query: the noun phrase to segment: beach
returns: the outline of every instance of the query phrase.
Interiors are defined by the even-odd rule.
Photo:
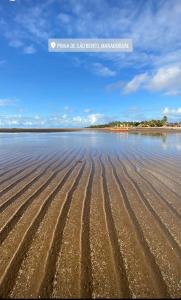
[[[0,133],[45,133],[62,132],[91,131],[108,131],[115,130],[115,128],[107,127],[103,128],[0,128]],[[129,127],[121,128],[120,126],[120,131],[127,131],[135,133],[138,132],[143,133],[145,132],[150,134],[155,133],[170,133],[181,132],[181,127]]]
[[[181,135],[176,133],[163,135],[149,135],[129,133],[110,133],[94,130],[78,130],[72,132],[68,131],[44,133],[3,133],[0,138],[0,274],[0,296],[4,298],[140,298],[179,298],[181,294],[181,229],[181,204]]]

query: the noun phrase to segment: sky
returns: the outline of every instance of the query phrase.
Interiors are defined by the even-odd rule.
[[[128,121],[139,121],[144,119],[161,118],[166,115],[169,121],[181,121],[181,0],[175,0],[37,0],[0,0],[0,127],[84,127],[90,125],[105,123],[115,120]],[[48,42],[50,38],[130,38],[133,42],[133,52],[103,53],[54,53],[48,52]]]

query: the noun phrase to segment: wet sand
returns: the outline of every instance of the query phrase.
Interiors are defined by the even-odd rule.
[[[110,131],[110,128],[0,128],[0,133],[48,133],[63,132],[90,131]],[[150,134],[159,133],[171,133],[180,132],[181,134],[181,127],[129,127],[128,130],[131,133],[146,133]]]
[[[103,150],[95,145],[96,135],[85,136],[85,145],[75,142],[73,133],[69,138],[69,132],[67,135],[53,137],[48,148],[46,140],[35,141],[36,147],[32,143],[32,135],[26,146],[26,141],[16,148],[9,144],[9,150],[1,149],[0,166],[0,296],[4,298],[74,298],[78,297],[87,298],[145,298],[179,298],[181,294],[181,162],[181,152],[160,151],[157,147],[147,147],[140,143],[138,147],[133,143],[127,144],[126,140],[118,146],[105,146]],[[105,139],[106,134],[99,138]],[[121,134],[119,138],[126,138]]]
[[[26,133],[24,132],[31,133],[29,132],[33,133],[37,133],[35,132],[39,133],[42,132],[40,133],[57,132],[71,132],[83,130],[84,129],[78,128],[0,128],[0,133]]]

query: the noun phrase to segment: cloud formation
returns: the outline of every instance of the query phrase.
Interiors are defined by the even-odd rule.
[[[122,67],[131,65],[137,68],[145,66],[149,66],[151,67],[160,64],[164,56],[168,63],[178,62],[180,58],[180,30],[178,24],[180,23],[181,13],[181,4],[180,0],[171,1],[167,0],[153,1],[144,1],[144,6],[141,0],[136,1],[132,0],[119,2],[121,1],[114,2],[103,0],[98,1],[94,0],[90,1],[86,0],[70,0],[66,6],[66,15],[59,19],[59,23],[61,27],[68,36],[74,36],[92,38],[98,37],[113,38],[121,37],[122,38],[133,38],[134,52],[130,55],[123,53],[114,54],[110,53],[104,55],[105,58],[109,59]]]
[[[63,127],[85,127],[91,125],[99,124],[108,122],[112,120],[114,118],[111,116],[107,116],[103,114],[99,113],[95,113],[93,114],[83,115],[71,116],[67,114],[43,117],[39,115],[31,116],[24,116],[20,114],[14,115],[1,115],[0,118],[0,127],[18,127],[31,127],[36,128],[36,127],[40,128],[59,127],[65,128]]]
[[[181,117],[181,107],[177,108],[178,109],[172,108],[166,107],[165,109],[164,107],[163,114],[168,116],[169,117]]]
[[[116,75],[117,73],[117,72],[112,70],[108,67],[102,64],[103,63],[94,62],[96,63],[92,63],[92,70],[95,74],[105,77],[111,77]]]
[[[180,0],[174,0],[144,1],[144,6],[142,0],[115,1],[101,0],[68,0],[47,0],[29,3],[30,1],[19,0],[19,4],[18,9],[10,9],[8,3],[4,9],[7,13],[2,14],[0,22],[1,31],[8,41],[10,46],[23,48],[30,43],[35,46],[43,44],[47,48],[47,39],[54,36],[61,37],[96,38],[133,38],[134,50],[133,54],[121,53],[114,54],[108,53],[98,55],[99,59],[108,60],[114,63],[114,67],[120,68],[132,66],[138,69],[147,66],[151,67],[162,64],[169,63],[178,63],[181,57],[180,42],[180,29],[179,25],[181,16],[181,4]]]
[[[177,95],[181,95],[181,66],[175,65],[176,66],[171,66],[163,68],[158,69],[156,73],[152,76],[148,82],[148,87],[150,90],[157,91],[161,91],[165,93],[167,95],[173,95],[173,96]]]
[[[144,74],[137,75],[130,81],[126,84],[125,84],[124,88],[124,92],[127,93],[134,92],[138,90],[141,85],[145,83],[148,79],[148,77],[147,73],[142,73]]]
[[[126,83],[123,83],[123,81],[120,81],[113,83],[106,88],[109,90],[121,89],[124,93],[131,93],[135,92],[139,90],[145,90],[153,92],[160,92],[166,95],[175,96],[181,95],[181,65],[169,65],[171,66],[162,67],[155,70],[149,73],[148,72],[139,74],[134,76],[131,80]]]
[[[12,106],[16,104],[16,100],[12,99],[0,99],[0,107]]]
[[[25,49],[23,49],[24,53],[28,54],[32,54],[36,53],[36,50],[34,46],[32,45],[28,46],[23,48]]]
[[[134,47],[133,53],[96,53],[92,54],[88,53],[81,56],[76,60],[77,56],[74,56],[76,64],[95,74],[107,79],[120,75],[120,80],[109,85],[109,90],[120,89],[126,94],[142,90],[162,93],[168,96],[176,96],[181,95],[181,42],[180,31],[181,7],[181,0],[176,0],[172,1],[168,0],[151,1],[133,0],[122,1],[96,0],[48,0],[33,2],[26,0],[18,0],[13,10],[12,5],[0,3],[1,14],[0,23],[1,34],[7,41],[9,46],[21,51],[26,54],[33,54],[41,50],[47,51],[47,39],[54,37],[91,38],[132,38]]]

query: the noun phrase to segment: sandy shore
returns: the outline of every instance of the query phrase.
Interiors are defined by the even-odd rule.
[[[43,132],[41,133],[56,132],[68,132],[79,131],[83,129],[77,128],[0,128],[0,133],[17,133],[30,132],[34,133],[39,132],[37,133]]]
[[[181,188],[181,162],[178,156],[161,155],[155,152],[148,158],[147,153],[140,149],[132,151],[122,149],[118,153],[108,154],[93,150],[89,152],[86,148],[76,149],[72,146],[64,149],[59,146],[58,151],[39,150],[39,153],[25,152],[16,153],[16,149],[10,154],[3,153],[0,158],[0,267],[0,296],[4,298],[36,298],[40,297],[61,298],[83,297],[130,298],[179,298],[181,294],[180,280],[181,276],[181,245],[180,224],[181,208],[180,204]]]
[[[181,127],[129,127],[127,131],[124,132],[139,133],[157,133],[170,133],[181,132]],[[102,131],[111,132],[111,128],[107,127],[109,128],[92,128],[86,129],[84,130]],[[116,132],[115,130],[114,132]]]
[[[181,127],[148,127],[150,128],[146,127],[141,127],[143,128],[129,128],[129,132],[139,132],[154,133],[170,133],[181,132]]]
[[[0,128],[0,133],[17,133],[30,132],[34,133],[39,132],[37,133],[59,132],[65,132],[84,131],[111,131],[110,128]],[[178,127],[145,127],[132,127],[128,128],[128,131],[134,133],[138,132],[155,133],[170,133],[181,132],[181,126],[180,128]]]

